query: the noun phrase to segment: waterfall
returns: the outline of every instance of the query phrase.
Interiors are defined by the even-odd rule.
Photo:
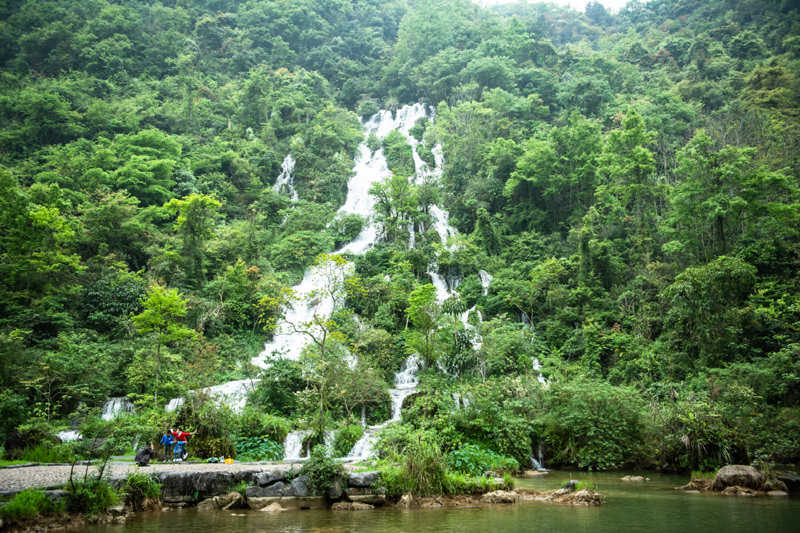
[[[408,357],[400,372],[395,374],[395,384],[396,388],[389,390],[392,403],[392,416],[389,422],[399,421],[401,417],[402,404],[405,399],[416,392],[416,388],[419,382],[417,376],[420,365],[419,355],[415,354]]]
[[[76,430],[66,430],[64,431],[60,431],[55,435],[63,442],[70,442],[78,440],[81,436],[80,432]]]
[[[134,406],[127,397],[114,397],[108,399],[103,406],[102,417],[103,420],[109,421],[117,417],[123,413],[131,413],[135,412]]]
[[[535,470],[540,471],[548,471],[544,466],[544,461],[543,446],[541,440],[538,445],[537,453],[538,454],[534,455],[533,447],[531,447],[530,456],[531,465]]]
[[[295,161],[291,154],[287,154],[282,163],[281,170],[272,189],[277,193],[288,193],[292,201],[298,201],[299,197],[294,187],[294,173]]]
[[[188,391],[189,394],[203,393],[211,397],[214,402],[221,405],[226,405],[235,411],[239,411],[244,408],[247,398],[248,393],[254,389],[260,379],[246,379],[244,380],[232,381],[220,385],[212,386],[196,390]],[[168,412],[173,412],[186,402],[184,398],[172,398],[164,409]]]
[[[283,444],[284,448],[284,460],[297,460],[301,459],[303,441],[312,433],[307,430],[297,430],[289,433],[285,439]],[[308,450],[306,450],[306,458],[308,455]]]
[[[548,387],[549,383],[546,379],[541,372],[541,366],[540,362],[538,358],[534,358],[532,365],[534,371],[538,373],[537,379],[539,383]]]
[[[372,132],[382,139],[392,131],[397,130],[408,136],[408,132],[418,119],[426,116],[426,108],[422,103],[411,106],[403,106],[393,117],[391,112],[385,110],[377,113],[364,123],[365,139],[359,146],[354,165],[353,174],[348,183],[348,190],[345,202],[339,210],[338,214],[357,214],[368,220],[362,232],[351,242],[333,253],[340,254],[363,254],[373,246],[378,237],[378,227],[370,218],[375,202],[374,198],[367,193],[373,185],[391,176],[383,151],[379,149],[373,153],[366,144],[366,140]],[[333,303],[328,297],[318,297],[314,304],[309,306],[299,305],[287,310],[285,322],[278,327],[271,342],[267,343],[261,353],[252,359],[252,363],[263,368],[268,367],[268,359],[274,354],[287,359],[298,360],[306,341],[303,335],[297,335],[288,323],[298,324],[310,322],[314,316],[330,316],[333,311]],[[292,288],[301,302],[307,301],[310,294],[323,286],[323,280],[319,272],[313,267],[307,270],[301,283]]]
[[[349,453],[346,458],[349,461],[354,461],[363,460],[369,458],[373,449],[377,435],[377,428],[366,428],[362,436],[355,444]]]
[[[363,435],[355,444],[346,457],[348,461],[356,461],[368,458],[371,454],[379,432],[389,423],[400,420],[403,400],[416,392],[419,381],[417,376],[421,363],[418,355],[414,354],[407,358],[400,371],[395,374],[395,388],[389,390],[392,402],[391,406],[392,418],[383,424],[366,428]],[[366,421],[362,417],[362,425]]]

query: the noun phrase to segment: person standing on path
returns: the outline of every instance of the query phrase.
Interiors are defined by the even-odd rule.
[[[170,431],[167,431],[162,437],[160,443],[163,447],[164,451],[163,461],[169,461],[170,452],[174,444],[174,438]]]
[[[183,432],[181,428],[179,427],[176,432],[173,428],[172,433],[176,440],[176,459],[186,460],[188,454],[186,451],[186,447],[187,437],[194,434],[196,432]]]

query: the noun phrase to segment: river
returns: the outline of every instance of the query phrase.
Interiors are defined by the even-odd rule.
[[[222,533],[313,532],[465,532],[500,531],[504,533],[539,531],[592,531],[627,531],[658,532],[723,531],[727,532],[796,531],[800,520],[800,497],[738,497],[715,494],[689,494],[673,489],[688,482],[688,476],[625,472],[619,473],[551,472],[543,477],[518,479],[518,486],[547,490],[556,488],[564,481],[571,478],[592,482],[606,499],[606,505],[592,508],[574,507],[538,502],[466,508],[406,509],[391,508],[357,512],[291,511],[272,513],[244,510],[197,513],[192,509],[140,514],[122,526],[96,526],[88,529],[95,533],[173,533],[177,531],[210,531]],[[637,483],[623,482],[619,478],[628,474],[650,476],[651,481]]]

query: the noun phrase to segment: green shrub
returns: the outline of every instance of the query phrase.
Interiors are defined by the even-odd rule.
[[[473,475],[480,475],[489,470],[512,471],[518,470],[520,465],[516,459],[503,456],[492,451],[473,444],[463,444],[457,449],[450,452],[447,458],[447,464],[450,469],[461,472]]]
[[[363,436],[364,430],[362,426],[358,425],[350,425],[340,428],[335,434],[333,446],[333,455],[336,457],[346,457],[353,448],[356,442]]]
[[[309,488],[313,494],[318,495],[323,494],[330,484],[339,478],[344,477],[345,471],[342,462],[331,457],[327,448],[322,445],[317,445],[312,450],[311,456],[303,465],[300,472],[307,477],[307,483]]]
[[[246,497],[246,490],[249,486],[246,481],[243,480],[233,485],[228,488],[228,493],[235,492],[239,493],[242,497]]]
[[[65,463],[70,461],[71,457],[69,445],[62,444],[60,445],[51,445],[38,444],[31,447],[26,447],[19,455],[19,459],[24,462],[47,463]]]
[[[691,473],[691,479],[715,479],[717,471],[707,471],[693,470]]]
[[[8,504],[0,508],[0,514],[7,522],[14,522],[29,517],[48,514],[57,510],[57,508],[45,494],[41,491],[33,489],[26,489],[17,494],[10,500]]]
[[[123,498],[130,504],[133,509],[141,509],[147,501],[153,501],[159,498],[162,485],[156,476],[152,474],[137,472],[128,474],[120,488],[120,492]]]
[[[445,492],[446,464],[444,456],[436,441],[419,432],[415,437],[410,440],[409,445],[404,454],[402,464],[403,472],[407,479],[412,493],[419,496],[432,496]]]
[[[553,383],[545,397],[544,436],[549,448],[553,453],[552,461],[557,464],[577,464],[580,468],[603,469],[618,466],[635,459],[642,453],[640,447],[644,439],[643,428],[647,426],[645,418],[648,411],[642,399],[633,389],[612,386],[604,382],[578,379],[568,382]]]
[[[119,494],[106,480],[96,477],[87,477],[85,480],[73,481],[67,485],[66,510],[75,513],[85,513],[89,515],[94,515],[104,512],[111,506],[119,502]]]
[[[236,455],[239,460],[248,461],[266,461],[279,460],[284,457],[284,450],[282,445],[269,439],[265,436],[257,436],[255,437],[241,438],[236,441]]]
[[[239,416],[234,419],[234,425],[233,430],[237,437],[242,437],[246,438],[255,437],[265,437],[274,442],[282,443],[285,439],[291,428],[289,421],[283,418],[251,408],[246,408]]]

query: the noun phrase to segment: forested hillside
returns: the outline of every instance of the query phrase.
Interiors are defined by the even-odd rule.
[[[732,461],[762,463],[800,461],[800,9],[790,0],[634,0],[616,14],[591,1],[584,12],[543,4],[511,4],[484,9],[466,0],[179,0],[148,3],[128,0],[10,0],[0,9],[0,438],[21,428],[34,441],[73,424],[87,434],[103,426],[97,411],[109,396],[127,396],[138,405],[131,432],[157,432],[176,417],[200,429],[210,451],[242,449],[263,436],[275,450],[290,429],[336,430],[340,455],[363,434],[356,421],[363,406],[370,424],[389,419],[389,385],[409,355],[418,353],[424,364],[419,391],[405,401],[402,420],[385,428],[377,450],[386,457],[425,441],[446,454],[474,445],[528,464],[532,448],[543,447],[549,463],[599,469],[632,466],[707,470]],[[362,122],[382,109],[394,111],[421,102],[432,111],[411,130],[420,159],[433,166],[439,144],[444,162],[440,179],[415,181],[412,146],[402,134],[368,138],[370,150],[382,148],[393,175],[371,189],[381,239],[367,254],[350,257],[352,271],[332,252],[356,237],[368,221],[357,215],[338,215],[364,134]],[[299,361],[277,360],[265,371],[251,363],[284,317],[293,287],[313,263],[349,272],[322,344],[314,337]],[[190,390],[248,377],[264,378],[239,415],[199,398],[176,415],[164,414],[165,402]],[[287,153],[293,157],[296,199],[275,185]],[[458,293],[438,302],[429,272],[433,264]],[[431,212],[438,204],[458,233],[443,243]],[[485,289],[480,270],[494,278]],[[454,409],[454,394],[469,401]]]

